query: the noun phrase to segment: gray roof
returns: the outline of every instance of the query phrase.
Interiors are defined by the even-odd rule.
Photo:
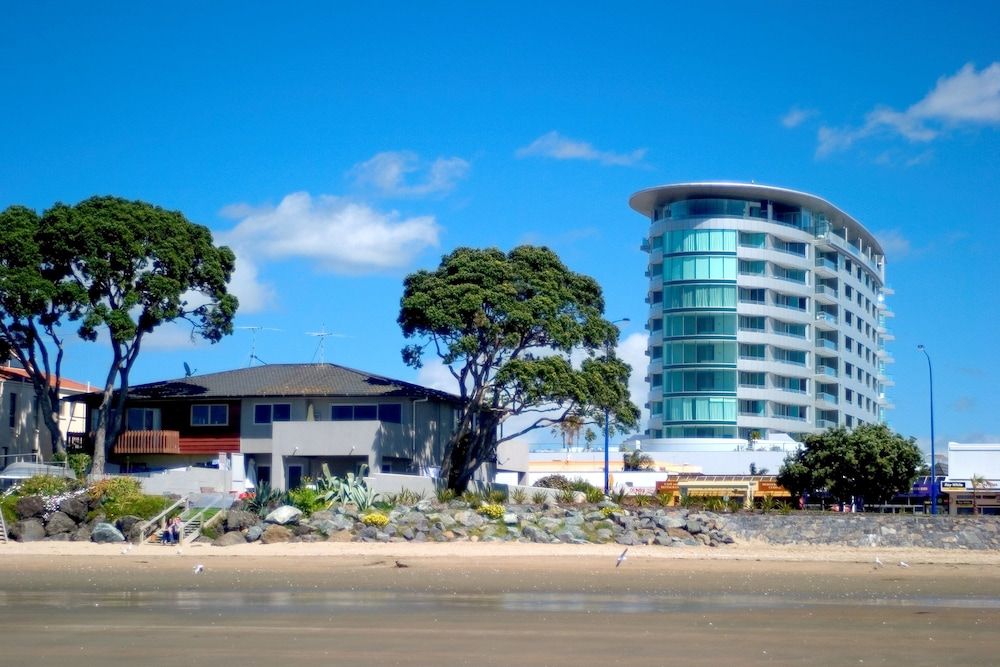
[[[128,399],[154,399],[161,400],[203,398],[282,397],[373,397],[432,398],[442,401],[453,402],[460,400],[457,396],[411,383],[371,374],[333,364],[282,364],[266,365],[137,385],[129,388]]]

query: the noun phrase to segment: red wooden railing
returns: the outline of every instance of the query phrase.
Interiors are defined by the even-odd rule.
[[[113,450],[114,454],[180,454],[179,431],[125,431],[119,435]]]

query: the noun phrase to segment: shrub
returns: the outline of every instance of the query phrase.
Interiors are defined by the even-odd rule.
[[[505,509],[503,505],[499,503],[483,503],[478,509],[479,513],[492,519],[499,519],[505,514]]]
[[[441,503],[446,504],[450,502],[455,499],[456,495],[454,490],[449,488],[437,489],[436,494],[437,500]]]
[[[166,497],[155,495],[140,495],[123,499],[103,507],[110,520],[125,516],[136,516],[146,519],[150,519],[166,509],[172,501]]]
[[[524,504],[527,499],[527,492],[524,488],[515,486],[509,490],[509,500],[516,504]]]
[[[66,478],[47,475],[35,475],[19,483],[16,494],[20,496],[40,496],[45,497],[58,495],[74,489],[78,486],[76,482]]]
[[[541,478],[535,482],[534,486],[538,487],[555,489],[560,490],[572,489],[572,484],[569,479],[562,475],[554,474]]]
[[[618,509],[611,507],[605,507],[601,509],[602,515],[606,518],[611,517]]]
[[[0,496],[0,510],[3,514],[4,521],[9,525],[17,521],[16,513],[14,509],[18,499],[18,496],[12,494],[8,495]]]
[[[673,499],[673,494],[666,491],[662,491],[656,494],[657,502],[664,507],[668,507],[672,505]]]
[[[220,533],[217,524],[212,526],[203,526],[200,530],[201,535],[209,539],[213,540],[219,537]]]
[[[385,527],[389,522],[389,518],[381,512],[371,512],[361,517],[362,522],[367,526],[373,526],[379,528]]]
[[[654,499],[653,496],[642,493],[638,493],[631,497],[637,507],[644,507],[648,506],[652,504]]]
[[[542,491],[537,491],[532,494],[532,502],[539,505],[543,504],[549,500],[549,493]]]
[[[628,494],[625,489],[614,489],[616,490],[611,490],[609,495],[612,502],[621,505],[625,500]]]
[[[69,454],[68,457],[65,453],[59,452],[53,455],[52,460],[58,462],[67,461],[69,468],[73,470],[78,480],[83,480],[91,466],[92,460],[90,455],[82,453]]]
[[[105,503],[119,498],[130,497],[141,495],[141,484],[137,478],[129,477],[109,477],[92,484],[89,488],[89,494],[94,501]]]
[[[598,488],[593,486],[589,486],[584,492],[588,503],[597,503],[601,502],[605,498],[604,494],[602,490]]]
[[[267,483],[261,483],[254,493],[248,494],[245,500],[247,511],[255,513],[260,517],[264,517],[273,509],[283,503],[286,495],[282,491],[271,488]]]
[[[405,505],[410,506],[415,505],[422,501],[425,497],[425,493],[402,488],[398,494],[387,494],[386,498],[387,502],[394,506],[397,505]]]
[[[491,503],[503,503],[506,499],[507,494],[504,491],[496,489],[490,489],[486,494],[486,500]]]
[[[308,486],[304,486],[290,490],[287,495],[289,503],[293,506],[299,509],[308,516],[315,512],[326,508],[330,505],[324,498],[322,493],[315,489]]]
[[[471,508],[476,509],[483,503],[483,498],[481,494],[473,491],[467,491],[462,494],[461,498],[464,502],[468,503]]]
[[[558,491],[557,496],[558,501],[564,503],[574,503],[574,495],[576,492],[571,488],[566,488]]]

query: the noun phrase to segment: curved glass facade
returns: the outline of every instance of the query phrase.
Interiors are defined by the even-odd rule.
[[[884,420],[887,359],[884,290],[884,259],[876,241],[859,223],[825,201],[804,193],[750,184],[710,183],[664,186],[635,194],[632,207],[648,216],[651,224],[642,248],[649,253],[650,421],[647,435],[656,438],[745,438],[755,430],[761,439],[778,432],[797,434],[820,431],[832,425],[852,426]]]

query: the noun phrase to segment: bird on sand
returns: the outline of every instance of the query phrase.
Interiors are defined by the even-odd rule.
[[[198,574],[202,573],[204,570],[204,565],[202,564],[196,564],[193,568],[193,573],[197,575]]]
[[[898,565],[902,568],[909,568],[910,566],[909,564],[903,561],[899,561]]]
[[[407,568],[410,566],[398,560],[394,560],[396,568]]]
[[[626,559],[627,557],[626,555],[628,551],[628,547],[626,547],[624,551],[621,553],[617,559],[616,564],[616,568],[620,566]]]
[[[874,565],[874,569],[878,569],[884,565],[878,556],[875,557]]]

